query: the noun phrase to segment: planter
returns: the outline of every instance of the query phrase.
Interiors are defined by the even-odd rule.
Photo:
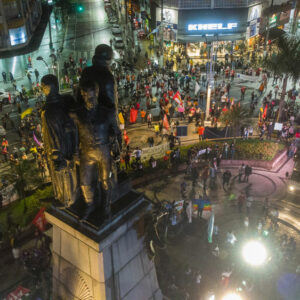
[[[271,170],[277,167],[277,166],[281,166],[283,162],[287,160],[287,149],[283,149],[285,150],[279,152],[273,159],[269,161],[261,160],[222,160],[221,163],[221,167],[233,166],[238,167],[236,166],[241,166],[242,164],[247,165],[247,164],[251,166],[252,167],[261,168],[269,170]]]

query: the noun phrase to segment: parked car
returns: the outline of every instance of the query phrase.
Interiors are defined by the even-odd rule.
[[[114,17],[110,17],[108,21],[109,21],[110,24],[114,24],[118,22],[118,19]]]
[[[6,136],[6,131],[2,125],[0,125],[0,137],[2,137]]]
[[[122,30],[118,24],[114,24],[112,27],[112,34],[116,35],[120,35],[122,32]]]
[[[117,49],[124,49],[124,45],[123,40],[121,37],[116,37],[113,39],[114,45],[114,47]]]
[[[9,102],[9,93],[4,90],[5,89],[0,89],[0,102],[3,104],[8,104]]]

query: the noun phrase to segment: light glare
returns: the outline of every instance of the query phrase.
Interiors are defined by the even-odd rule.
[[[246,262],[252,265],[257,266],[262,264],[266,261],[267,255],[266,249],[265,249],[264,245],[260,243],[257,241],[250,241],[244,246],[243,251],[243,256]]]
[[[238,294],[234,293],[231,293],[226,295],[221,299],[224,300],[242,300],[242,299]]]

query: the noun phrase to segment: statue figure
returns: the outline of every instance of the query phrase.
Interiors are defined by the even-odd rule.
[[[113,51],[111,47],[105,44],[101,44],[96,47],[94,56],[92,60],[93,65],[84,69],[80,78],[84,81],[88,81],[92,79],[98,84],[99,90],[98,103],[101,103],[101,105],[106,107],[109,109],[113,109],[117,112],[117,87],[114,78],[113,74],[111,73],[110,66],[113,56]]]
[[[117,115],[114,108],[108,106],[106,102],[102,103],[102,98],[99,102],[99,95],[103,93],[97,82],[96,82],[93,77],[88,79],[85,76],[85,79],[81,78],[79,87],[82,104],[79,100],[79,108],[70,114],[78,129],[79,137],[80,176],[80,183],[83,196],[87,207],[82,220],[86,220],[95,209],[96,187],[94,183],[96,173],[96,179],[101,182],[102,188],[102,195],[100,192],[100,197],[104,208],[106,216],[110,216],[110,202],[112,171],[111,150],[110,139],[116,137],[120,146],[122,141],[117,121]]]
[[[51,176],[54,190],[55,198],[62,202],[66,206],[68,206],[75,202],[76,198],[78,197],[79,187],[76,172],[76,168],[73,161],[74,157],[78,151],[78,139],[75,124],[68,114],[68,108],[74,100],[71,96],[61,96],[59,93],[59,87],[57,77],[50,74],[44,76],[41,80],[41,85],[42,91],[46,97],[46,103],[42,111],[41,117],[42,121],[42,131],[43,141],[49,172]]]

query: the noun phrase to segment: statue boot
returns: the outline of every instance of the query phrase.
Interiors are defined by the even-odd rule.
[[[95,210],[94,195],[94,191],[92,187],[88,186],[81,186],[81,188],[85,201],[87,205],[87,207],[84,213],[82,220],[87,220],[91,213]]]

